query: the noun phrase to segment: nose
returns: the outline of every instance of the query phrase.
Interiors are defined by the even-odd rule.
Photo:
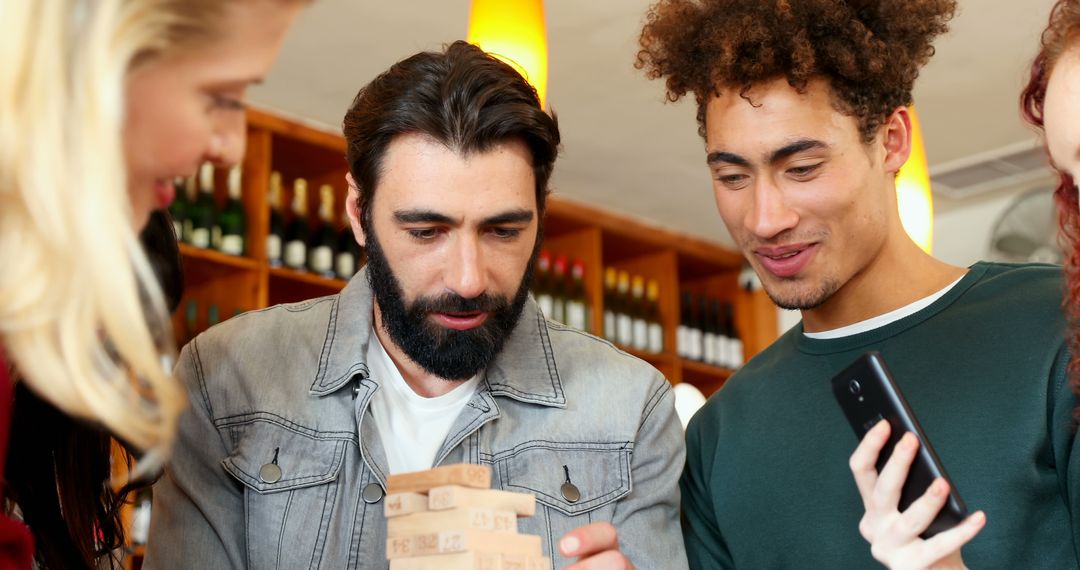
[[[745,227],[760,239],[770,239],[787,230],[794,228],[799,223],[799,214],[788,205],[784,191],[770,180],[763,177],[757,180],[753,188],[753,200],[744,220]]]
[[[207,159],[220,168],[228,168],[242,161],[246,147],[246,113],[236,112],[227,117],[221,117],[215,126],[209,142],[208,155]]]
[[[463,235],[454,240],[451,245],[452,251],[447,260],[444,273],[444,286],[463,298],[471,299],[480,295],[488,289],[488,279],[478,237],[474,235]]]

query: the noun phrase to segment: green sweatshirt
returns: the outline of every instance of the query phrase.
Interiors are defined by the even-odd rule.
[[[865,568],[877,566],[857,528],[864,510],[847,463],[858,442],[831,392],[830,379],[866,350],[880,350],[968,509],[986,511],[988,525],[962,552],[970,568],[1078,568],[1080,536],[1080,462],[1072,412],[1078,404],[1067,381],[1060,267],[978,263],[946,294],[921,311],[871,331],[833,340],[809,339],[798,324],[745,366],[691,421],[687,434],[687,465],[681,482],[685,535],[691,568]]]

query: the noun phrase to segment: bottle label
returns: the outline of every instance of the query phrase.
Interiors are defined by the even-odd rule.
[[[647,350],[649,345],[648,332],[648,323],[643,319],[639,318],[633,320],[633,348],[640,350]]]
[[[335,266],[335,271],[338,278],[347,280],[351,278],[356,272],[355,266],[356,264],[355,256],[350,252],[343,252],[336,255]]]
[[[658,323],[649,323],[648,342],[648,351],[655,353],[659,353],[663,352],[663,327]]]
[[[702,360],[703,356],[702,337],[702,333],[700,329],[690,328],[687,335],[688,343],[688,358],[695,360]]]
[[[731,342],[732,346],[731,349],[731,368],[735,369],[741,367],[744,363],[744,348],[743,343],[739,338],[734,338]]]
[[[727,368],[731,368],[731,339],[725,335],[717,335],[716,340],[716,353],[717,365]]]
[[[211,236],[209,228],[192,228],[190,244],[195,247],[202,248],[206,248],[210,247]]]
[[[586,330],[587,325],[586,316],[586,308],[585,304],[579,301],[571,301],[566,303],[566,310],[567,324],[572,327],[582,331]]]
[[[567,321],[566,316],[566,304],[564,299],[560,297],[554,297],[553,300],[552,319],[560,323],[566,324]]]
[[[296,269],[304,269],[306,264],[306,244],[300,240],[293,240],[285,243],[284,260],[285,264],[290,267]]]
[[[544,316],[550,319],[553,319],[553,297],[549,294],[544,293],[536,297],[536,300],[539,307]]]
[[[222,231],[219,225],[216,224],[212,226],[211,235],[211,244],[214,249],[221,250],[222,235]]]
[[[192,220],[188,219],[183,222],[183,227],[181,235],[183,241],[192,245],[194,241],[194,226]]]
[[[267,235],[266,250],[267,257],[271,264],[281,265],[282,248],[281,236],[274,234]]]
[[[617,316],[618,343],[628,346],[633,346],[633,322],[631,317],[627,314],[624,313]]]
[[[318,246],[310,251],[310,263],[312,271],[321,274],[329,273],[333,271],[333,249],[327,246]]]
[[[244,241],[242,236],[233,234],[235,235],[222,235],[220,251],[230,255],[239,256],[243,254],[244,246]]]
[[[617,342],[616,314],[610,310],[604,310],[604,329],[603,334],[605,339],[611,342]]]
[[[709,364],[718,364],[717,353],[716,355],[717,337],[713,333],[707,332],[704,336],[702,344],[703,352],[702,360]]]
[[[676,342],[676,349],[679,357],[688,358],[688,329],[685,325],[679,325],[677,329]]]

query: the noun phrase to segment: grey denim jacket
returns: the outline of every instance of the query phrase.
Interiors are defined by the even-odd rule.
[[[181,419],[172,458],[154,492],[150,538],[145,567],[149,569],[301,568],[386,569],[383,497],[388,470],[384,450],[367,406],[382,380],[370,376],[364,359],[372,325],[372,295],[363,270],[337,295],[255,311],[232,318],[197,337],[183,349],[176,373],[187,387],[192,405]],[[435,465],[469,462],[491,466],[494,488],[535,494],[539,503],[534,517],[519,519],[519,532],[541,535],[546,554],[559,569],[573,562],[557,555],[557,541],[565,532],[594,521],[611,521],[618,529],[621,549],[640,570],[687,568],[680,526],[678,481],[685,458],[683,432],[674,410],[671,386],[656,369],[593,336],[547,321],[530,298],[518,324],[439,450]],[[570,502],[560,490],[568,473],[581,498]]]

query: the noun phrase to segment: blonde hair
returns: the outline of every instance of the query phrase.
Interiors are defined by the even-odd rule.
[[[125,78],[132,65],[171,50],[193,36],[210,33],[212,20],[221,13],[222,0],[15,0],[0,3],[0,130],[0,344],[27,386],[66,413],[99,422],[122,440],[148,451],[148,457],[160,462],[172,441],[177,418],[186,403],[185,392],[170,374],[175,347],[162,293],[132,225],[123,142]]]

